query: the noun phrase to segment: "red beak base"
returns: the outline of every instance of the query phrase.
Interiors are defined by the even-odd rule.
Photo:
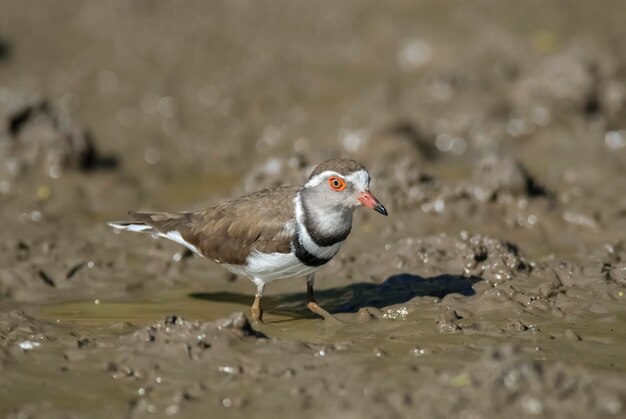
[[[372,209],[383,215],[387,216],[388,214],[387,210],[379,200],[372,195],[370,191],[365,191],[358,199],[364,206]]]

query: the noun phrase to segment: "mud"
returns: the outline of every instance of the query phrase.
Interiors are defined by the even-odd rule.
[[[0,413],[10,418],[91,417],[351,417],[624,417],[626,413],[626,197],[626,94],[624,5],[573,1],[564,14],[562,2],[408,2],[401,0],[380,5],[374,2],[228,2],[208,3],[130,2],[37,4],[4,1],[0,15],[0,360]],[[252,326],[246,318],[255,287],[208,262],[188,255],[175,244],[109,230],[103,221],[122,218],[128,209],[180,210],[197,208],[264,187],[301,183],[318,161],[336,155],[362,160],[373,176],[372,189],[391,213],[387,218],[361,210],[346,246],[317,276],[318,301],[342,322],[330,325],[305,310],[305,281],[278,282],[268,288],[265,324]]]

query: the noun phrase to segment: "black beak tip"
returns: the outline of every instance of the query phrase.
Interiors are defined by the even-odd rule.
[[[388,213],[386,209],[382,204],[378,204],[374,209],[376,211],[381,214],[385,216],[388,216]]]

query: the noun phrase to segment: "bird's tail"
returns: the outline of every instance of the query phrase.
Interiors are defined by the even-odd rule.
[[[183,245],[195,253],[201,255],[197,247],[193,244],[186,240],[183,236],[194,237],[189,231],[189,225],[192,220],[193,214],[188,212],[184,213],[150,212],[129,212],[130,217],[136,219],[133,221],[109,222],[107,224],[115,229],[152,234],[158,236],[163,237]]]
[[[152,234],[158,234],[158,232],[151,226],[143,222],[139,221],[116,221],[106,223],[111,227],[116,229],[129,231],[134,232],[140,232]]]

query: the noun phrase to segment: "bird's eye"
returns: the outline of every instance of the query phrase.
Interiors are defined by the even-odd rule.
[[[346,184],[344,180],[338,177],[330,177],[328,180],[329,185],[333,191],[341,191],[345,189],[346,188]]]

